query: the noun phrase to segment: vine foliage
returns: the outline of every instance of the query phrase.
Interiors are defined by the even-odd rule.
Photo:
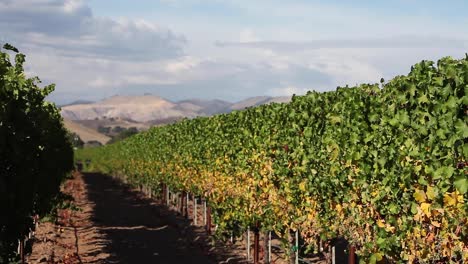
[[[73,151],[59,112],[53,104],[45,101],[45,97],[54,90],[54,86],[50,85],[40,88],[38,78],[26,78],[23,67],[26,57],[10,44],[4,44],[4,50],[0,50],[0,213],[0,263],[12,262],[15,257],[15,252],[19,239],[23,239],[32,227],[33,223],[32,216],[37,214],[42,215],[49,213],[54,205],[54,201],[58,197],[60,185],[67,174],[71,171],[73,164]],[[10,61],[10,53],[15,54],[14,63]]]
[[[124,175],[132,184],[150,186],[155,189],[162,183],[168,184],[172,189],[191,192],[209,199],[219,232],[259,224],[265,230],[272,230],[285,236],[291,230],[299,230],[303,238],[313,246],[319,237],[323,240],[344,237],[357,247],[362,262],[375,263],[383,259],[398,263],[451,263],[468,262],[468,178],[467,162],[468,58],[458,60],[447,57],[436,62],[423,61],[413,66],[407,76],[398,76],[386,83],[339,87],[333,92],[309,92],[304,96],[294,96],[291,103],[265,105],[231,113],[182,121],[176,124],[155,128],[120,142],[99,148],[79,150],[77,158],[93,160],[90,168],[117,175]]]

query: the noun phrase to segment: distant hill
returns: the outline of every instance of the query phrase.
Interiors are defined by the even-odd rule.
[[[195,111],[204,115],[212,115],[222,113],[230,112],[232,103],[226,101],[220,100],[214,99],[216,100],[207,100],[193,99],[185,100],[177,102],[177,108],[183,110]]]
[[[222,113],[227,113],[236,110],[241,110],[246,108],[274,102],[288,102],[292,99],[289,97],[275,97],[263,96],[248,98],[239,102],[233,103],[221,100],[207,100],[193,99],[173,102],[158,96],[146,94],[142,96],[113,96],[97,102],[92,102],[79,100],[67,105],[61,106],[61,113],[68,129],[76,133],[86,142],[92,140],[96,140],[102,143],[106,143],[110,138],[105,135],[97,132],[107,131],[110,128],[129,128],[134,127],[141,131],[153,126],[169,124],[185,118],[193,118],[199,116],[209,116]]]
[[[82,100],[75,100],[77,101],[73,101],[73,102],[61,105],[59,105],[59,107],[63,107],[68,106],[80,104],[89,104],[94,103],[94,101]]]
[[[100,133],[93,129],[82,125],[70,120],[64,119],[64,124],[67,129],[72,132],[76,133],[85,143],[89,141],[97,141],[103,144],[107,143],[110,139],[110,137]]]
[[[171,102],[160,97],[151,95],[145,95],[143,96],[114,96],[101,101],[89,104],[78,104],[62,107],[61,113],[64,118],[72,120],[87,120],[109,118],[119,118],[133,120],[137,122],[147,122],[152,120],[172,118],[175,117],[194,117],[199,114],[195,111],[183,111],[177,108],[177,104]]]
[[[231,105],[231,110],[242,110],[249,107],[257,106],[265,104],[274,103],[272,102],[281,103],[285,103],[291,101],[291,97],[278,97],[262,96],[258,96],[256,97],[252,97],[238,102]]]

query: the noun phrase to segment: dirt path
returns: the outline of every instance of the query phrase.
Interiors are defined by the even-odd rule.
[[[121,185],[110,177],[97,174],[84,174],[83,178],[88,187],[88,199],[95,204],[92,221],[108,240],[105,249],[111,255],[105,260],[112,263],[215,263],[208,256],[204,255],[200,248],[191,244],[174,218],[165,208],[141,196],[141,194],[131,190],[127,187]]]
[[[49,263],[53,264],[58,263],[104,263],[109,256],[105,251],[106,239],[91,220],[94,210],[94,204],[88,198],[88,194],[87,189],[81,174],[75,173],[73,179],[67,181],[62,190],[65,194],[71,195],[74,200],[73,204],[80,210],[67,209],[58,211],[58,223],[54,224],[49,222],[40,223],[36,231],[32,253],[27,259],[27,263]]]
[[[59,218],[57,224],[47,223],[41,223],[36,232],[31,256],[26,259],[28,263],[66,264],[97,263],[156,263],[160,264],[197,263],[207,264],[212,263],[248,263],[245,232],[242,238],[235,238],[232,242],[226,241],[214,240],[208,235],[201,222],[203,216],[200,208],[197,212],[198,226],[174,211],[154,200],[146,197],[140,192],[109,176],[95,173],[74,173],[74,178],[67,181],[63,188],[64,193],[73,196],[74,204],[79,210],[68,209],[59,211]],[[272,264],[287,264],[283,251],[273,248]],[[189,208],[189,218],[193,218],[193,199]],[[310,263],[325,263],[318,259],[308,259]],[[279,246],[281,242],[277,239],[272,241],[273,245]],[[264,250],[260,251],[260,258],[265,257]],[[253,243],[249,253],[253,255]]]
[[[69,210],[63,210],[59,212],[59,223],[55,225],[51,223],[42,223],[37,230],[36,236],[31,255],[28,259],[28,263],[173,263],[217,263],[198,245],[190,242],[185,235],[187,228],[181,228],[184,223],[168,210],[143,197],[138,193],[120,184],[110,177],[98,174],[77,174],[74,179],[67,182],[64,188],[64,192],[73,196],[79,211]]]

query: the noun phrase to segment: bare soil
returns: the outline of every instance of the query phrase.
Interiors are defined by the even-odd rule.
[[[73,179],[67,181],[63,188],[64,193],[72,195],[78,210],[67,209],[59,211],[59,218],[57,223],[40,223],[37,229],[31,254],[27,259],[27,263],[69,264],[82,263],[200,263],[247,263],[247,251],[245,238],[238,238],[233,241],[215,241],[207,233],[203,225],[203,216],[201,203],[197,207],[198,224],[194,225],[193,221],[184,217],[176,211],[176,207],[168,207],[159,201],[149,198],[142,193],[109,176],[95,173],[74,173]],[[273,250],[272,263],[278,264],[287,263],[283,252],[277,248]],[[188,206],[189,218],[193,218],[193,199]],[[265,256],[264,252],[260,252],[261,258]]]
[[[139,193],[121,185],[110,177],[99,174],[82,174],[76,173],[73,180],[68,181],[64,188],[64,192],[72,195],[79,210],[63,210],[59,212],[59,220],[57,224],[47,223],[42,223],[37,227],[32,253],[28,258],[27,263],[153,263],[215,263],[215,260],[204,254],[201,248],[191,245],[179,228],[166,215],[163,208],[144,198]]]
[[[27,263],[71,263],[105,263],[104,260],[111,256],[104,250],[107,240],[92,220],[95,204],[88,199],[88,191],[82,174],[75,173],[73,179],[67,181],[63,188],[63,192],[72,196],[74,200],[74,203],[78,210],[67,209],[58,211],[59,218],[56,224],[51,222],[40,223],[36,229],[32,253],[27,259]]]

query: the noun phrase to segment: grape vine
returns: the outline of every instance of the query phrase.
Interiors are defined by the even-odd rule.
[[[155,128],[120,142],[102,147],[77,151],[77,159],[92,159],[91,169],[124,177],[133,184],[151,186],[154,190],[163,183],[174,189],[193,193],[208,198],[219,232],[259,224],[263,230],[272,230],[285,236],[291,230],[299,230],[305,240],[313,245],[319,237],[323,240],[344,237],[356,246],[358,254],[365,263],[376,263],[384,258],[395,263],[427,263],[468,261],[468,174],[467,166],[468,110],[468,56],[463,59],[442,58],[437,62],[423,61],[413,66],[408,76],[398,76],[386,83],[339,87],[333,92],[309,92],[304,96],[295,96],[289,104],[272,104],[215,116],[182,121],[176,124]]]
[[[4,44],[4,51],[0,50],[0,210],[1,214],[0,221],[0,263],[8,263],[14,260],[19,239],[23,239],[33,225],[32,216],[37,214],[42,215],[49,213],[59,192],[60,184],[73,167],[73,150],[70,143],[59,112],[53,104],[45,101],[45,97],[54,90],[53,84],[40,89],[38,78],[26,78],[23,67],[25,56],[9,44]],[[10,61],[10,52],[15,54],[14,63]]]

